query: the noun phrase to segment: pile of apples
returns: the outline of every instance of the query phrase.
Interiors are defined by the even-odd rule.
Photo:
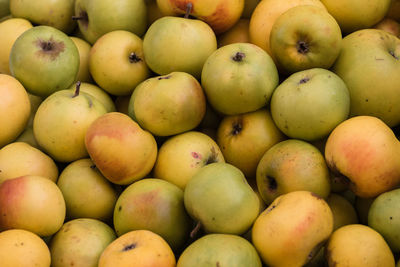
[[[165,267],[293,267],[308,266],[389,267],[400,266],[400,143],[397,137],[400,126],[400,0],[30,0],[0,0],[0,267],[34,266]]]

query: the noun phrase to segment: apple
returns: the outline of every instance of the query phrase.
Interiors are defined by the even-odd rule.
[[[278,129],[273,121],[268,109],[264,108],[257,111],[236,115],[225,116],[222,120],[217,129],[217,142],[221,150],[226,162],[230,163],[240,169],[244,174],[247,179],[255,179],[257,166],[264,153],[275,144],[286,139],[282,132]]]
[[[176,16],[183,15],[188,13],[192,16],[209,24],[213,31],[217,34],[224,32],[233,26],[241,17],[245,4],[245,0],[193,0],[189,1],[185,0],[157,0],[157,5],[163,14],[169,16]]]
[[[10,18],[0,23],[0,32],[2,36],[0,40],[0,73],[6,74],[10,74],[9,65],[9,59],[11,50],[14,43],[17,38],[24,32],[29,29],[33,27],[30,21],[22,18]]]
[[[77,85],[75,90],[69,89],[61,90],[54,93],[47,97],[40,105],[34,118],[33,129],[35,137],[40,147],[56,161],[61,162],[70,162],[89,156],[85,146],[85,135],[88,128],[94,120],[107,112],[103,104],[92,96],[84,92],[80,92],[80,85]]]
[[[0,0],[0,18],[6,17],[6,16],[10,15],[10,11],[9,4],[10,0]]]
[[[71,40],[73,41],[76,46],[78,50],[80,59],[80,63],[78,73],[76,77],[75,82],[79,81],[82,82],[86,82],[90,83],[94,81],[93,80],[89,71],[89,55],[91,47],[91,46],[88,42],[83,39],[74,36],[70,36]]]
[[[38,149],[40,149],[39,145],[38,145],[35,136],[34,138],[33,127],[31,126],[27,127],[25,129],[18,137],[15,141],[16,142],[24,142]]]
[[[392,0],[387,14],[386,15],[387,18],[390,18],[395,20],[400,23],[400,0]]]
[[[117,190],[100,172],[89,158],[83,158],[70,163],[61,172],[57,181],[57,185],[63,194],[66,205],[66,215],[67,219],[86,218],[90,218],[100,220],[110,224],[111,221],[115,203],[116,203],[118,196]]]
[[[242,18],[246,19],[250,19],[252,14],[254,10],[261,0],[245,0],[244,7],[241,17]]]
[[[236,43],[250,43],[249,32],[249,19],[240,19],[230,29],[223,33],[218,35],[217,38],[218,48],[229,44]]]
[[[375,116],[383,120],[390,128],[400,124],[400,92],[398,89],[400,85],[400,51],[400,39],[389,33],[382,30],[374,29],[364,29],[352,33],[344,37],[342,44],[342,50],[340,54],[332,68],[332,71],[342,78],[348,88],[350,95],[350,116],[365,115]]]
[[[183,190],[188,182],[192,177],[196,173],[203,167],[208,164],[215,162],[224,162],[224,157],[218,145],[212,138],[205,134],[197,131],[189,131],[175,135],[169,138],[161,144],[153,171],[153,175],[157,178],[163,179],[176,185]],[[179,168],[179,172],[175,171]]]
[[[186,72],[197,78],[200,78],[203,65],[208,56],[217,49],[217,42],[215,34],[208,24],[200,20],[177,17],[165,16],[158,19],[150,25],[143,39],[143,48],[145,61],[151,70],[160,75],[165,75],[174,72]]]
[[[31,108],[30,102],[28,94],[22,84],[16,79],[9,75],[4,74],[0,74],[0,95],[3,97],[0,97],[0,122],[3,126],[0,132],[0,148],[14,141],[24,130],[29,120]]]
[[[127,185],[146,176],[152,169],[156,160],[158,148],[154,136],[150,133],[142,128],[126,114],[115,112],[111,112],[101,116],[92,123],[87,130],[85,138],[85,145],[90,157],[100,171],[107,179],[113,183],[123,185]]]
[[[53,27],[68,34],[76,27],[76,22],[71,19],[71,18],[74,13],[74,0],[32,0],[28,1],[20,0],[9,0],[9,5],[10,11],[12,16],[18,18],[24,18],[30,21],[36,25],[45,25]]]
[[[159,8],[156,0],[145,0],[147,9],[147,25],[150,25],[155,21],[160,18],[164,16],[164,15]]]
[[[75,0],[75,11],[73,19],[77,20],[80,31],[84,37],[90,44],[94,44],[97,39],[106,33],[117,30],[124,30],[129,31],[141,37],[147,29],[147,12],[144,0],[123,0],[118,2],[111,0]]]
[[[133,119],[143,128],[157,136],[170,136],[191,130],[198,126],[204,117],[206,109],[206,98],[200,83],[190,74],[183,72],[173,72],[166,75],[152,77],[147,79],[139,84],[132,93],[128,108],[129,116]]]
[[[368,28],[372,26],[377,23],[384,18],[390,7],[392,0],[373,0],[366,2],[362,0],[321,0],[321,1],[328,11],[336,20],[340,26],[343,33],[348,34],[358,30]]]
[[[6,180],[25,175],[38,175],[49,179],[54,182],[57,181],[59,172],[56,164],[54,160],[40,150],[24,142],[13,142],[0,149],[0,184]]]
[[[9,65],[11,74],[20,81],[27,91],[35,95],[48,96],[54,92],[68,88],[74,82],[79,69],[79,53],[77,48],[69,36],[54,27],[46,26],[37,26],[23,32],[20,36],[14,43],[11,50]]]
[[[116,30],[105,34],[98,39],[93,45],[90,51],[89,60],[89,70],[95,82],[108,93],[112,95],[130,95],[138,84],[150,76],[150,71],[147,66],[144,57],[142,39],[133,33],[128,31],[120,30]]]
[[[400,38],[400,23],[394,20],[395,19],[388,18],[386,17],[379,22],[373,26],[373,28],[378,29],[380,29],[392,34],[399,38]]]
[[[354,224],[355,224],[359,223],[358,216],[355,208],[351,202],[341,195],[335,193],[331,193],[326,200],[332,212],[334,221],[333,230],[334,231],[339,228],[345,225]]]
[[[270,56],[263,50],[255,45],[248,43],[233,43],[219,48],[208,57],[204,64],[201,75],[201,84],[205,92],[208,102],[216,111],[226,115],[234,115],[254,111],[266,106],[269,102],[272,94],[279,82],[278,72],[274,62]]]
[[[337,75],[331,71],[320,68],[312,68],[294,73],[284,80],[275,90],[271,98],[270,108],[272,117],[276,125],[283,133],[289,137],[309,141],[314,141],[326,137],[340,123],[348,118],[350,107],[350,98],[349,91],[344,81]]]
[[[27,230],[44,237],[52,235],[60,229],[64,222],[66,209],[64,199],[60,190],[54,182],[47,178],[40,176],[30,175],[26,175],[7,180],[0,184],[0,206],[2,206],[0,220],[0,231],[11,229],[22,229]]]
[[[340,27],[334,18],[327,12],[319,7],[310,5],[300,5],[292,8],[280,15],[276,20],[272,27],[270,34],[270,50],[276,60],[278,68],[284,73],[292,74],[299,71],[318,67],[328,69],[332,66],[339,54],[341,49],[342,36]]]

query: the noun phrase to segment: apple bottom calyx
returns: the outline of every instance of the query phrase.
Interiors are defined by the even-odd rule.
[[[246,54],[242,52],[238,52],[232,57],[232,61],[233,60],[237,62],[241,62],[246,55],[244,55]]]
[[[298,53],[303,54],[305,54],[309,52],[309,44],[304,41],[298,41],[296,46]]]
[[[142,61],[142,60],[135,52],[131,52],[129,56],[129,62],[132,63],[136,63]]]

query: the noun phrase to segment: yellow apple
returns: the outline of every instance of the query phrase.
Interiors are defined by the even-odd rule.
[[[75,44],[78,50],[80,59],[80,63],[78,73],[76,79],[76,81],[87,82],[92,82],[93,80],[89,71],[89,57],[91,46],[88,42],[81,38],[73,36],[70,37]]]
[[[248,43],[250,42],[249,31],[249,19],[240,19],[239,21],[228,30],[225,32],[217,36],[217,39],[218,47],[234,43]]]

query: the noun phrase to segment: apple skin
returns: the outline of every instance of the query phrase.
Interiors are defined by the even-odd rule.
[[[201,77],[201,84],[205,92],[208,102],[216,111],[226,115],[235,115],[260,109],[268,104],[272,94],[279,82],[278,71],[274,62],[270,56],[263,50],[255,45],[248,43],[233,43],[219,48],[208,57],[203,66]]]
[[[138,84],[146,79],[150,76],[150,71],[144,59],[142,39],[130,31],[116,30],[105,34],[98,39],[93,45],[90,51],[89,60],[89,70],[95,82],[108,93],[112,95],[130,95]]]
[[[341,49],[342,36],[340,27],[334,18],[324,10],[319,7],[308,5],[294,7],[285,12],[277,18],[271,30],[270,37],[270,46],[271,52],[276,60],[278,68],[283,73],[291,74],[299,71],[318,67],[328,69],[332,66],[339,54]]]
[[[157,0],[157,4],[162,13],[169,16],[178,16],[186,14],[188,2],[192,4],[190,15],[209,24],[213,31],[217,34],[224,32],[233,26],[241,17],[244,8],[245,0],[193,0],[189,1],[185,0]]]
[[[10,15],[9,0],[0,0],[0,19],[9,15]]]
[[[0,40],[0,73],[6,74],[10,75],[9,64],[9,59],[11,50],[14,43],[17,38],[24,32],[29,29],[33,27],[30,21],[22,18],[10,18],[0,23],[0,32],[2,33],[2,37]]]
[[[392,1],[390,0],[375,0],[366,2],[362,0],[321,0],[321,3],[325,6],[327,10],[336,20],[340,26],[343,33],[348,34],[361,29],[369,28],[383,19],[388,11]]]
[[[99,170],[107,179],[113,183],[121,185],[127,185],[146,176],[152,169],[156,160],[158,150],[154,135],[143,129],[127,115],[119,112],[111,112],[101,116],[90,125],[85,136],[85,144],[91,159]]]
[[[49,179],[41,176],[27,175],[7,180],[0,184],[0,204],[2,208],[0,220],[0,231],[17,228],[30,231],[42,237],[50,236],[58,231],[61,227],[64,221],[66,212],[65,202],[62,193],[55,183]]]
[[[351,202],[341,195],[335,193],[331,193],[326,200],[333,214],[334,222],[333,231],[345,225],[354,224],[358,223],[359,222],[356,210],[355,209]]]
[[[217,36],[217,38],[218,48],[229,44],[236,43],[250,43],[249,32],[249,19],[240,19],[239,21],[228,30],[225,32]]]
[[[56,91],[62,90],[67,88],[75,81],[79,68],[79,52],[75,44],[66,34],[61,31],[49,26],[35,26],[21,34],[19,38],[15,41],[11,50],[9,65],[11,74],[20,81],[27,91],[33,94],[45,97]]]
[[[112,0],[75,0],[75,15],[77,19],[79,28],[86,41],[93,45],[97,39],[106,33],[116,30],[124,30],[129,31],[141,37],[145,32],[147,28],[147,12],[144,0],[124,0],[116,2]]]
[[[247,179],[255,179],[257,166],[260,160],[266,151],[275,144],[286,139],[285,135],[278,129],[273,121],[268,109],[264,108],[256,111],[238,115],[225,116],[219,125],[217,131],[217,142],[224,156],[225,161],[239,168],[244,174]]]
[[[383,120],[390,128],[400,124],[400,91],[398,90],[400,83],[400,51],[400,39],[382,30],[374,29],[363,29],[343,37],[342,50],[332,69],[347,85],[350,95],[350,116],[365,115],[375,116]]]
[[[0,122],[3,126],[0,132],[0,148],[14,141],[24,130],[29,120],[31,109],[30,101],[28,94],[22,84],[12,76],[4,74],[0,74],[0,95],[2,96],[0,99]]]
[[[206,98],[200,83],[190,74],[183,72],[173,72],[167,75],[151,77],[139,84],[132,93],[128,108],[129,116],[133,119],[143,128],[157,136],[169,136],[181,133],[193,129],[199,125],[205,115],[206,109]]]
[[[399,38],[400,38],[400,23],[393,19],[385,17],[387,18],[385,18],[373,26],[373,28],[378,29],[380,29],[392,34]]]
[[[387,14],[386,15],[387,18],[393,19],[400,23],[400,0],[392,0],[392,1]]]
[[[224,157],[217,143],[209,136],[203,133],[195,131],[190,131],[175,135],[166,140],[160,147],[154,168],[153,175],[158,178],[168,181],[178,186],[183,190],[193,175],[206,165],[215,162],[224,162]],[[175,171],[179,168],[179,172]]]
[[[270,108],[272,117],[278,128],[286,135],[291,138],[313,141],[326,137],[337,125],[348,118],[350,107],[350,98],[348,88],[341,78],[331,71],[320,68],[313,68],[294,73],[282,82],[275,90],[271,98]]]
[[[9,0],[10,10],[12,16],[18,18],[24,18],[30,21],[36,25],[45,25],[53,27],[68,34],[76,27],[76,22],[71,19],[71,18],[74,13],[74,0],[32,0],[28,1],[20,0]]]
[[[83,39],[74,36],[70,36],[71,40],[73,41],[77,48],[79,53],[80,58],[80,62],[79,69],[75,82],[79,81],[82,82],[86,82],[90,83],[94,82],[89,71],[89,55],[91,47],[91,46],[88,42]]]
[[[186,72],[200,79],[202,69],[205,61],[211,53],[217,49],[217,43],[216,36],[212,29],[204,21],[183,18],[179,17],[164,16],[154,22],[149,27],[143,39],[143,49],[146,63],[152,71],[160,75],[165,75],[174,72]]]

